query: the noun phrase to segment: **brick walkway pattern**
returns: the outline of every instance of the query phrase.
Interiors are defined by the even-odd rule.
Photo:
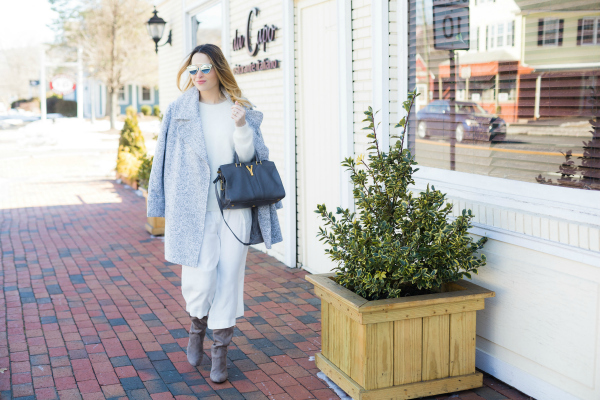
[[[320,300],[314,296],[312,285],[305,280],[306,271],[288,268],[273,258],[251,248],[247,259],[245,289],[245,317],[238,320],[228,355],[229,380],[218,385],[209,380],[211,331],[207,331],[204,363],[197,368],[188,364],[185,352],[190,322],[180,290],[181,267],[164,261],[164,246],[161,238],[151,237],[145,230],[145,201],[132,190],[110,179],[66,178],[50,180],[13,178],[23,171],[29,160],[21,159],[18,163],[0,164],[0,175],[15,172],[4,186],[5,195],[0,195],[1,288],[0,301],[0,395],[2,399],[172,399],[202,398],[215,399],[337,399],[335,392],[320,378],[312,356],[320,349]],[[430,398],[434,399],[495,400],[530,400],[528,397],[486,374],[483,388]],[[74,174],[73,163],[90,161],[82,159],[66,161],[64,167]]]

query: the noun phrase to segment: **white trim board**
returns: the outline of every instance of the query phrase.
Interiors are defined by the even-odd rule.
[[[351,2],[344,0],[337,0],[338,43],[339,75],[339,122],[340,164],[345,158],[350,157],[354,158],[353,105],[352,51],[352,15]],[[354,208],[353,185],[351,179],[351,172],[340,166],[340,204],[343,209],[348,209],[354,213]]]
[[[398,75],[397,79],[398,89],[398,116],[399,120],[407,114],[403,107],[403,102],[408,99],[407,92],[408,94],[408,53],[409,49],[408,40],[408,1],[397,1],[397,21],[398,25],[397,30],[397,69]]]
[[[514,245],[559,257],[590,265],[595,267],[600,268],[600,253],[574,246],[512,231],[497,227],[471,222],[473,226],[468,232],[480,236],[485,236],[490,239]],[[485,254],[485,246],[483,251]]]
[[[586,225],[600,226],[600,192],[595,191],[552,186],[461,172],[421,166],[416,165],[419,170],[415,174],[415,189],[424,191],[428,183],[451,197],[485,204],[496,207],[507,208],[555,219],[563,219],[573,223],[578,223]]]
[[[283,76],[284,128],[284,146],[285,174],[284,178],[286,195],[283,201],[283,209],[285,221],[285,229],[283,233],[285,258],[282,262],[289,267],[297,268],[297,199],[296,187],[297,183],[296,172],[296,126],[295,122],[296,116],[294,65],[294,52],[295,48],[294,37],[294,0],[283,0],[283,58],[282,62]]]
[[[389,39],[389,1],[373,1],[371,4],[372,28],[372,83],[373,81],[372,99],[375,127],[378,137],[379,144],[382,151],[387,153],[389,149],[390,140],[389,117]]]

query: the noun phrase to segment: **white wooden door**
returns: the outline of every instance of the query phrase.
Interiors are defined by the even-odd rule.
[[[314,212],[317,208],[317,204],[326,204],[328,211],[334,212],[340,204],[340,170],[339,147],[338,90],[338,78],[336,0],[304,0],[297,3],[298,16],[299,122],[299,137],[297,143],[302,146],[298,169],[302,175],[299,205],[302,210],[302,218],[299,224],[303,267],[313,273],[330,272],[336,265],[323,250],[328,247],[316,236],[319,231],[319,226],[326,227],[320,215]]]

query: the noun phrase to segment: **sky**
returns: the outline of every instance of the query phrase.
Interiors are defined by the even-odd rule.
[[[54,37],[54,33],[47,25],[51,23],[55,14],[51,10],[49,0],[0,0],[0,13],[3,17],[0,26],[0,50],[4,49],[22,47],[44,43],[52,42]]]

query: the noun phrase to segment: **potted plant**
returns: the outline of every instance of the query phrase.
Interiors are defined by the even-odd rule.
[[[341,164],[350,170],[358,214],[337,207],[338,219],[322,205],[317,205],[317,211],[331,230],[321,227],[317,236],[329,246],[326,252],[338,265],[335,273],[307,275],[305,279],[314,284],[315,294],[321,298],[321,352],[315,355],[315,364],[355,400],[382,398],[408,399],[469,389],[482,386],[483,376],[475,368],[476,311],[484,308],[484,299],[496,294],[461,278],[469,277],[485,264],[485,256],[477,254],[487,241],[485,237],[475,241],[467,234],[473,214],[465,209],[457,219],[449,221],[452,204],[446,203],[444,194],[432,187],[417,195],[410,190],[416,163],[412,154],[404,145],[408,124],[408,115],[395,126],[404,130],[388,155],[380,150],[371,107],[365,113],[372,145],[368,150],[375,150],[367,164],[362,155],[356,160],[347,157]],[[416,95],[415,90],[403,105],[409,115]]]
[[[141,157],[142,161],[138,171],[139,190],[142,192],[146,200],[146,206],[147,208],[148,188],[148,184],[153,160],[153,156],[149,157],[145,155]],[[148,232],[153,235],[164,235],[165,225],[165,217],[147,217],[145,227]]]

